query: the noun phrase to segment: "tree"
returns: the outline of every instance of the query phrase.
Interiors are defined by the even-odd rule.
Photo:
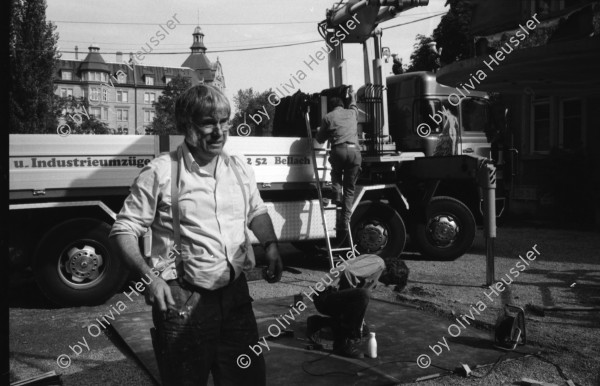
[[[392,73],[395,75],[403,74],[405,72],[404,67],[402,61],[398,56],[397,54],[392,54],[393,59]]]
[[[111,131],[106,123],[99,120],[94,116],[89,114],[90,109],[88,100],[86,98],[76,99],[69,97],[65,97],[55,96],[52,108],[52,114],[56,123],[57,123],[53,132],[63,135],[76,134],[109,134]]]
[[[441,51],[440,61],[442,65],[465,59],[472,56],[471,48],[473,41],[473,36],[470,31],[470,25],[474,8],[474,4],[469,0],[446,0],[446,6],[450,5],[450,9],[442,18],[439,24],[433,32],[433,37],[438,47]]]
[[[11,0],[9,22],[9,69],[11,79],[9,89],[9,133],[42,133],[54,131],[56,122],[52,109],[54,93],[53,77],[58,58],[56,45],[59,36],[55,31],[56,27],[50,22],[46,22],[46,2],[42,0]]]
[[[252,134],[256,136],[268,136],[272,135],[273,120],[275,112],[275,106],[269,100],[268,96],[274,92],[270,89],[260,93],[255,91],[251,88],[244,90],[238,90],[237,95],[234,96],[234,102],[236,110],[231,122],[232,126],[231,135],[240,135],[244,130],[249,128]],[[273,103],[279,103],[279,99],[272,97],[271,99]]]
[[[176,126],[175,113],[175,101],[180,95],[192,85],[189,78],[177,75],[167,85],[163,92],[153,104],[156,114],[151,126],[146,129],[146,134],[153,135],[174,135],[178,134]]]
[[[416,42],[413,47],[414,49],[410,57],[410,64],[406,72],[423,71],[435,71],[440,67],[439,56],[433,47],[434,41],[432,36],[427,36],[418,34],[416,37]]]

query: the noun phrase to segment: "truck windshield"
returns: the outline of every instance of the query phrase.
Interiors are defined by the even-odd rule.
[[[490,112],[490,106],[488,101],[484,99],[474,98],[466,98],[461,101],[460,107],[461,111],[461,123],[463,132],[484,132],[488,131],[491,117]]]

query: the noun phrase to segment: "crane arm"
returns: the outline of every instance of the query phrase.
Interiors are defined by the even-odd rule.
[[[345,3],[335,5],[326,11],[326,20],[321,23],[321,32],[324,28],[331,29],[336,29],[348,22],[352,17],[359,21],[357,28],[351,31],[345,42],[350,43],[362,43],[370,37],[378,26],[380,24],[394,18],[402,12],[415,7],[428,5],[429,0],[349,0]]]

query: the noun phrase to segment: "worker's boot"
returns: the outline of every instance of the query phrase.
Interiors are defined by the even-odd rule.
[[[333,189],[328,189],[326,188],[322,190],[322,203],[324,207],[328,206],[333,202],[334,205],[338,205],[336,203],[335,196],[332,190]]]
[[[344,326],[341,320],[332,318],[332,331],[334,336],[333,349],[334,354],[350,358],[360,359],[364,357],[364,354],[359,350],[358,346],[361,342],[361,338],[355,339],[349,338],[350,332],[348,328]]]
[[[353,339],[345,338],[343,339],[334,341],[333,348],[334,353],[338,355],[350,358],[359,359],[365,358],[363,352],[357,346],[361,343],[360,339]]]
[[[333,201],[336,206],[341,206],[343,202],[343,196],[342,192],[334,192],[332,193],[333,199]]]
[[[306,334],[309,341],[316,344],[321,344],[320,330],[326,327],[331,327],[331,318],[318,315],[313,315],[307,318],[307,330]]]

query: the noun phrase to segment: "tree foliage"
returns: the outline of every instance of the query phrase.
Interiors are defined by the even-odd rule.
[[[465,59],[472,55],[471,49],[473,42],[473,36],[470,31],[470,25],[474,8],[474,4],[469,0],[446,0],[446,6],[450,6],[449,11],[442,18],[439,24],[433,32],[433,38],[436,42],[438,47],[441,51],[440,60],[442,65]]]
[[[53,100],[52,113],[57,123],[55,128],[51,131],[62,135],[73,134],[110,134],[111,130],[106,123],[99,120],[94,116],[89,114],[90,109],[88,100],[85,98],[76,99],[71,97],[64,97],[56,96]]]
[[[393,54],[392,56],[393,58],[393,62],[392,71],[394,75],[399,75],[404,73],[405,71],[404,66],[401,59],[399,58],[398,58],[397,54]]]
[[[268,101],[268,96],[274,92],[270,89],[262,92],[255,92],[252,88],[243,90],[239,90],[234,97],[235,113],[231,121],[232,126],[231,135],[239,135],[237,128],[241,125],[245,123],[251,130],[251,135],[258,136],[271,136],[273,129],[273,120],[275,112],[275,107]],[[272,98],[273,102],[277,103],[278,99]]]
[[[178,134],[176,126],[175,113],[175,103],[177,98],[186,90],[192,86],[191,80],[188,78],[177,74],[166,86],[163,92],[153,104],[156,114],[151,126],[146,129],[146,134],[153,135],[174,135]]]
[[[442,66],[450,63],[468,58],[472,55],[471,49],[473,40],[473,36],[470,31],[470,27],[474,6],[471,0],[446,0],[446,6],[450,6],[449,11],[442,18],[439,24],[434,30],[432,36],[417,35],[413,51],[410,57],[411,62],[406,72],[421,71],[434,71]],[[434,42],[437,50],[432,49]]]
[[[410,64],[406,72],[423,71],[435,71],[440,67],[439,56],[432,47],[434,40],[432,36],[427,36],[419,34],[416,37],[416,42],[413,47],[415,47],[410,57]]]
[[[11,0],[10,4],[9,29],[9,72],[10,76],[9,97],[9,133],[42,133],[54,131],[56,122],[55,117],[52,113],[52,103],[54,95],[53,77],[57,61],[57,45],[58,35],[55,31],[56,27],[50,22],[46,22],[46,2],[42,0]]]

